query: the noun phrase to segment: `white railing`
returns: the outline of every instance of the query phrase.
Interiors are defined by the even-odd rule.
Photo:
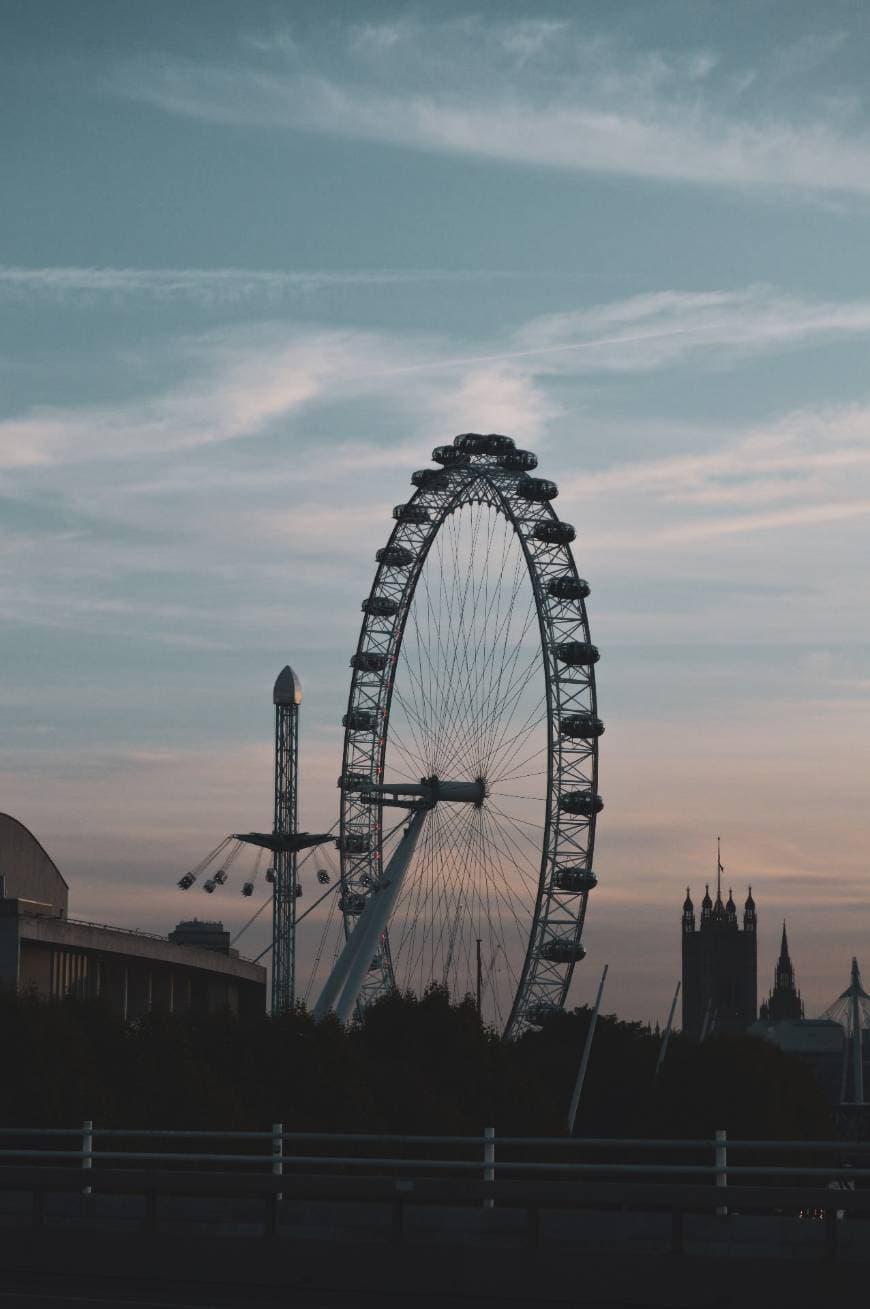
[[[0,1127],[0,1163],[77,1161],[88,1172],[99,1166],[216,1165],[269,1171],[275,1176],[304,1169],[330,1170],[373,1169],[380,1173],[463,1174],[486,1181],[531,1175],[573,1177],[707,1180],[722,1189],[738,1178],[829,1181],[843,1176],[845,1157],[848,1179],[870,1178],[870,1167],[856,1166],[856,1156],[870,1155],[870,1143],[835,1141],[783,1141],[728,1139],[725,1131],[717,1131],[713,1138],[688,1139],[500,1137],[490,1126],[480,1136],[302,1132],[285,1131],[280,1122],[265,1130],[103,1128],[86,1119],[80,1126],[67,1128]],[[748,1155],[808,1156],[808,1163],[733,1162],[734,1153],[744,1158]],[[239,1151],[164,1148],[175,1143],[240,1143],[253,1148]],[[142,1141],[142,1149],[111,1148],[117,1142]],[[607,1153],[639,1158],[607,1160]],[[821,1164],[810,1161],[812,1156],[829,1156]],[[672,1159],[681,1153],[696,1157],[683,1161]],[[575,1157],[583,1153],[603,1156],[595,1159]],[[697,1162],[697,1155],[706,1155],[710,1162]],[[651,1159],[657,1151],[664,1159]]]

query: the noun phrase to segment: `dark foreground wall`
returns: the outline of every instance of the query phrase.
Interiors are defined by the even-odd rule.
[[[867,1264],[825,1263],[813,1258],[760,1257],[723,1246],[721,1258],[594,1248],[568,1240],[529,1251],[510,1233],[500,1232],[496,1229],[446,1241],[419,1240],[399,1247],[338,1232],[324,1239],[276,1240],[193,1234],[149,1237],[95,1231],[47,1230],[40,1233],[0,1231],[0,1259],[3,1269],[2,1304],[7,1306],[114,1305],[210,1305],[234,1309],[263,1304],[291,1305],[296,1309],[330,1306],[436,1306],[443,1309],[489,1305],[510,1306],[643,1306],[647,1309],[769,1309],[774,1306],[809,1309],[863,1302]]]

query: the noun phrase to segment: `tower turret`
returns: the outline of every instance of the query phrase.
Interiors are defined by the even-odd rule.
[[[752,889],[749,885],[748,894],[744,908],[744,931],[756,931],[757,927],[757,919],[755,902],[752,896]]]
[[[686,893],[686,898],[683,905],[682,918],[682,926],[684,932],[695,932],[695,918],[694,909],[690,894],[690,890],[687,886]]]

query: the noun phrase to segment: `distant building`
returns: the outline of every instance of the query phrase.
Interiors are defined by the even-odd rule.
[[[696,925],[694,908],[688,887],[682,915],[682,1026],[685,1033],[699,1040],[712,1033],[742,1033],[757,1019],[757,927],[756,908],[750,889],[744,908],[742,930],[738,920],[737,910],[731,891],[725,905],[721,898],[721,862],[718,862],[716,902],[711,899],[708,884],[701,906],[700,924]]]
[[[147,933],[72,920],[68,916],[68,886],[56,866],[32,833],[12,816],[0,814],[0,987],[57,999],[68,995],[101,1000],[126,1020],[154,1011],[167,1013],[210,1012],[226,1009],[243,1015],[264,1013],[266,1000],[266,969],[241,958],[230,947],[228,934],[220,923],[181,922],[168,939]]]
[[[794,970],[789,954],[785,921],[783,921],[780,955],[775,968],[774,986],[770,993],[767,1001],[761,1004],[759,1017],[762,1022],[798,1021],[804,1018],[804,1006],[796,986]]]
[[[837,1104],[841,1098],[841,1085],[844,1062],[844,1031],[840,1024],[828,1018],[767,1020],[763,1017],[749,1028],[749,1034],[769,1041],[787,1053],[797,1056],[810,1066],[830,1103]]]

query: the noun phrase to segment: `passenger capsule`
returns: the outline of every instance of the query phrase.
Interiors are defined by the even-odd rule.
[[[552,650],[558,660],[570,666],[592,666],[600,660],[600,653],[597,647],[590,643],[578,641],[568,641],[555,644]]]
[[[601,796],[588,790],[577,790],[562,793],[559,798],[559,807],[564,813],[574,816],[582,816],[589,817],[600,812],[603,808],[603,800]]]
[[[367,897],[360,893],[347,893],[339,898],[339,907],[342,912],[352,915],[360,915],[364,910],[367,903]]]
[[[532,452],[519,449],[515,449],[498,457],[498,463],[505,469],[509,471],[526,472],[532,472],[538,465],[537,456]]]
[[[303,892],[302,883],[297,882],[293,890],[294,898],[298,899],[302,896]]]
[[[345,714],[342,719],[342,726],[350,730],[362,732],[371,731],[374,725],[374,715],[371,711],[363,709],[354,709]]]
[[[320,868],[322,869],[317,870],[317,880],[320,885],[328,885],[331,879],[330,874],[326,869]]]
[[[564,892],[577,894],[591,892],[597,885],[597,878],[593,872],[581,867],[565,866],[556,868],[553,879],[555,888]]]
[[[371,596],[362,602],[362,611],[368,615],[374,617],[389,618],[394,616],[399,608],[399,603],[385,596]]]
[[[457,449],[452,446],[440,446],[435,448],[432,453],[432,458],[434,462],[440,463],[446,467],[452,467],[465,465],[469,463],[469,456],[463,451]]]
[[[556,498],[558,494],[558,488],[555,482],[542,478],[525,477],[517,483],[516,492],[518,497],[527,501],[542,503],[550,501]]]
[[[387,655],[371,651],[362,651],[353,655],[350,661],[350,666],[359,671],[368,672],[382,672],[387,663]]]
[[[254,890],[254,883],[251,881],[246,881],[242,887],[242,895],[245,897],[251,897]]]
[[[376,553],[377,562],[387,567],[407,568],[414,562],[415,554],[410,550],[401,546],[390,546],[379,549]]]
[[[545,944],[540,953],[545,960],[556,963],[575,963],[584,959],[586,952],[582,944],[569,939],[553,939]]]
[[[487,446],[486,453],[492,455],[502,455],[507,454],[515,450],[515,443],[512,437],[501,434],[489,433],[486,437]]]
[[[181,889],[187,890],[194,884],[195,878],[192,873],[188,872],[183,875],[179,880],[177,884]]]
[[[557,520],[547,519],[535,525],[532,534],[534,538],[546,544],[555,545],[567,545],[574,541],[576,534],[575,528],[571,524]]]
[[[214,892],[216,885],[214,878],[210,878],[205,881],[204,885],[204,889],[207,893],[211,894]]]
[[[580,713],[567,716],[560,720],[559,726],[561,734],[571,739],[586,740],[595,739],[603,735],[605,728],[601,719],[591,714]]]
[[[265,879],[268,884],[273,884],[275,880],[275,869],[272,867],[268,867],[265,873]]]
[[[356,833],[352,832],[346,834],[343,841],[335,843],[344,853],[351,854],[362,854],[368,852],[370,845],[370,837],[368,833]]]
[[[449,485],[449,478],[443,469],[435,469],[427,468],[413,472],[411,479],[412,484],[420,489],[435,490],[446,489]]]
[[[419,524],[428,524],[431,520],[430,515],[424,506],[410,502],[395,506],[393,510],[393,518],[397,521],[404,523]]]
[[[350,771],[338,778],[337,785],[340,789],[350,792],[360,791],[371,786],[371,779],[369,775],[364,773]]]
[[[486,436],[478,433],[465,433],[457,435],[454,439],[453,444],[454,448],[467,454],[480,454],[485,453],[485,448]]]
[[[585,600],[590,594],[589,584],[584,580],[569,574],[551,579],[547,585],[547,591],[550,596],[560,600],[577,601]]]
[[[514,442],[512,438],[503,435],[491,433],[490,434],[464,433],[454,438],[454,447],[468,454],[498,455],[508,453],[514,449]]]
[[[218,885],[222,885],[226,883],[227,879],[227,871],[224,869],[220,869],[214,873],[214,882]]]

